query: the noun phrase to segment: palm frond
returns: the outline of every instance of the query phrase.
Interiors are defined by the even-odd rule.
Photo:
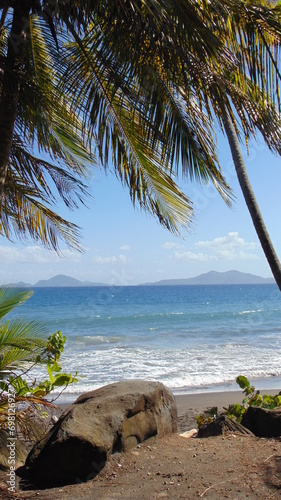
[[[156,215],[161,223],[173,230],[177,231],[179,218],[187,224],[190,219],[191,205],[186,197],[176,186],[173,180],[169,177],[157,148],[151,148],[151,144],[145,140],[145,133],[138,127],[136,119],[132,122],[130,104],[123,95],[118,94],[116,86],[111,86],[106,67],[98,65],[95,51],[80,43],[76,36],[76,43],[69,47],[70,56],[75,62],[70,71],[66,73],[67,91],[76,92],[73,101],[74,112],[78,112],[84,116],[84,126],[88,129],[95,129],[99,152],[102,156],[104,165],[108,164],[109,155],[111,155],[117,176],[129,186],[132,202],[138,201],[141,208],[146,209]],[[163,187],[160,191],[160,178],[164,182]],[[175,214],[167,215],[174,208]],[[174,207],[173,201],[172,192],[174,192]],[[79,73],[80,80],[76,81]],[[83,83],[81,88],[79,81]]]
[[[89,194],[81,179],[89,179],[89,162],[96,161],[87,144],[80,120],[70,109],[66,98],[61,95],[58,85],[59,76],[45,37],[47,30],[43,20],[31,15],[30,24],[30,43],[27,47],[25,72],[23,76],[13,143],[10,158],[10,164],[5,189],[2,213],[1,232],[9,238],[15,236],[24,239],[28,236],[59,252],[59,239],[63,240],[69,245],[81,250],[79,243],[81,237],[77,226],[62,218],[51,209],[51,204],[55,204],[59,195],[68,208],[77,208]],[[35,155],[29,145],[37,142],[39,152]],[[51,162],[41,158],[47,153],[51,159]],[[23,141],[29,144],[28,148]]]
[[[37,322],[31,321],[31,322],[15,319],[0,323],[0,372],[11,370],[18,366],[18,363],[22,361],[35,361],[36,357],[47,347],[47,340],[43,338],[47,329]],[[21,291],[11,287],[0,287],[0,319],[2,319],[14,309],[19,306],[31,297],[33,291]]]
[[[0,320],[7,314],[30,298],[34,292],[30,291],[20,291],[11,287],[0,287]]]
[[[62,218],[55,212],[49,208],[48,201],[45,197],[44,193],[38,187],[26,185],[21,178],[9,168],[5,185],[4,198],[2,208],[2,215],[0,227],[0,231],[10,240],[15,236],[19,239],[24,239],[29,236],[36,241],[41,241],[47,248],[51,248],[55,250],[59,253],[59,238],[64,240],[71,247],[81,252],[80,239],[80,235],[78,226]]]
[[[79,203],[84,204],[86,198],[90,196],[89,191],[85,184],[75,172],[69,171],[59,164],[48,161],[39,156],[35,156],[16,132],[11,153],[11,169],[16,172],[25,184],[41,192],[38,196],[43,198],[48,197],[49,204],[56,202],[56,191],[68,208],[77,208]]]
[[[40,94],[40,101],[44,108],[44,113],[49,123],[49,127],[61,145],[64,152],[74,159],[76,166],[80,168],[80,174],[86,174],[89,162],[93,162],[94,159],[85,143],[85,136],[83,136],[81,123],[78,116],[71,112],[68,103],[68,98],[60,93],[58,83],[60,75],[58,73],[59,66],[57,66],[58,58],[63,56],[57,55],[56,60],[52,59],[50,51],[48,48],[48,41],[50,36],[48,26],[37,16],[34,15],[30,17],[30,29],[32,48],[32,60],[34,65],[36,86]],[[40,146],[43,147],[43,141],[39,141]],[[49,150],[51,145],[49,144]]]

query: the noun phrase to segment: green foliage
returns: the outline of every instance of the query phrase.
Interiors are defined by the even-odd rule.
[[[190,223],[193,211],[192,202],[176,184],[174,178],[181,170],[186,179],[213,185],[226,201],[230,201],[231,191],[221,171],[216,145],[217,122],[223,129],[222,118],[227,112],[235,129],[247,144],[250,137],[260,132],[271,149],[280,153],[280,127],[278,110],[280,105],[280,73],[277,65],[280,54],[280,8],[265,2],[219,0],[215,2],[195,1],[138,0],[106,2],[68,2],[45,0],[41,2],[1,2],[0,50],[2,65],[0,74],[1,132],[10,131],[11,137],[3,142],[9,149],[0,167],[6,168],[9,155],[8,172],[2,175],[4,187],[0,229],[7,238],[29,236],[58,251],[58,236],[76,247],[79,243],[79,227],[61,218],[53,209],[60,198],[68,208],[74,207],[85,199],[88,164],[112,167],[120,181],[128,187],[132,202],[155,216],[162,225],[175,232]],[[20,22],[27,33],[20,62],[13,42],[17,35],[13,30]],[[15,119],[4,110],[17,101],[17,115]],[[21,8],[30,13],[21,17]],[[20,92],[8,91],[12,87]]]
[[[40,355],[37,356],[34,364],[46,364],[48,378],[38,383],[36,379],[31,383],[30,383],[19,374],[10,375],[6,380],[0,380],[0,390],[7,392],[12,389],[16,396],[21,397],[31,397],[41,398],[47,395],[58,387],[64,388],[70,384],[77,381],[76,372],[74,376],[66,373],[60,373],[62,368],[58,363],[60,356],[63,351],[66,338],[60,331],[58,331],[49,337],[46,346]],[[18,371],[20,371],[21,367],[18,367]],[[24,368],[26,374],[26,365]]]
[[[236,379],[236,382],[243,391],[245,395],[241,405],[238,404],[230,405],[226,411],[227,415],[233,418],[236,418],[238,422],[241,422],[243,415],[247,410],[249,406],[254,406],[269,409],[273,409],[276,407],[281,405],[281,395],[279,394],[273,396],[265,394],[266,395],[261,395],[259,390],[255,389],[255,387],[251,385],[248,379],[244,376],[239,375]]]
[[[12,393],[16,407],[16,422],[23,432],[29,433],[30,429],[28,425],[29,417],[41,411],[42,405],[50,406],[51,403],[43,398],[49,394],[56,388],[63,390],[70,384],[77,381],[76,374],[61,373],[62,368],[59,363],[60,356],[64,349],[66,338],[60,330],[46,338],[40,337],[44,331],[40,325],[33,322],[25,322],[17,320],[8,320],[0,324],[0,428],[8,425],[8,414],[9,398]],[[10,288],[0,288],[0,316],[1,320],[10,311],[30,298],[33,292],[19,292]],[[31,370],[38,365],[45,365],[48,377],[39,381],[37,379],[31,380]]]
[[[218,416],[218,407],[211,407],[213,408],[209,408],[202,414],[197,415],[196,419],[197,421],[198,428],[200,428],[204,425],[210,423],[215,420]]]
[[[228,417],[236,420],[240,423],[249,406],[254,406],[269,409],[273,409],[281,405],[281,392],[276,395],[261,395],[259,390],[252,386],[247,378],[247,377],[241,375],[236,378],[236,382],[243,391],[245,396],[243,399],[241,404],[237,403],[230,405],[226,408],[224,408],[224,412]],[[214,407],[197,416],[197,420],[198,428],[215,420],[218,416],[218,411],[217,407]]]

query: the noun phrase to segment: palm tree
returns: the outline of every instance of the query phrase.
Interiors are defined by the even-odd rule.
[[[244,2],[240,7],[239,17],[240,31],[233,30],[236,35],[234,41],[238,43],[237,47],[234,51],[237,59],[242,62],[242,71],[244,68],[244,76],[240,84],[242,93],[251,98],[253,115],[257,117],[250,131],[255,136],[254,130],[256,128],[261,132],[270,149],[281,153],[280,140],[280,117],[277,110],[280,109],[279,91],[280,73],[278,67],[278,59],[280,47],[281,25],[279,8],[272,8],[271,2],[259,2],[255,5],[251,2]],[[236,172],[241,189],[260,243],[277,284],[281,292],[281,265],[267,230],[250,182],[239,144],[235,123],[232,118],[231,111],[221,107],[220,115],[225,133],[228,139]],[[233,14],[230,19],[230,25],[232,30]],[[247,80],[249,74],[252,81]],[[240,57],[243,52],[243,59]],[[271,128],[273,123],[275,128]]]
[[[279,106],[279,83],[280,75],[277,64],[281,32],[278,8],[270,8],[269,2],[210,2],[184,2],[178,0],[169,3],[169,10],[162,9],[161,15],[153,18],[145,17],[143,10],[139,17],[135,14],[132,21],[128,11],[119,20],[115,5],[98,12],[82,44],[69,24],[68,28],[74,39],[72,54],[77,66],[67,71],[67,90],[75,95],[74,109],[79,108],[84,118],[85,126],[92,127],[99,123],[104,124],[99,129],[100,150],[104,147],[104,156],[107,162],[110,139],[119,176],[123,181],[128,182],[127,148],[135,151],[139,160],[138,152],[147,137],[154,150],[147,160],[147,170],[151,159],[155,162],[160,158],[162,163],[176,170],[180,162],[185,176],[213,181],[222,194],[227,194],[217,167],[217,157],[210,152],[216,148],[211,138],[213,131],[211,124],[215,115],[228,137],[239,181],[259,238],[277,284],[281,291],[281,267],[251,191],[244,164],[241,183],[242,158],[237,139],[240,124],[246,142],[259,130],[270,148],[281,154],[280,137],[280,119],[275,105]],[[120,25],[129,35],[121,38]],[[157,125],[156,131],[150,128],[154,120]],[[116,75],[119,76],[119,87],[116,87]],[[129,125],[124,127],[124,115]],[[109,115],[111,123],[106,122]],[[83,75],[78,84],[79,75]]]
[[[265,141],[271,150],[281,154],[280,131],[280,72],[278,68],[278,62],[281,36],[280,7],[273,7],[270,2],[251,2],[235,2],[234,10],[230,2],[225,2],[225,10],[223,18],[226,22],[220,35],[236,60],[236,67],[227,67],[223,79],[221,74],[212,78],[208,68],[202,68],[203,78],[207,92],[210,96],[214,92],[218,97],[215,105],[211,102],[213,110],[227,136],[240,186],[258,237],[278,287],[281,291],[281,265],[266,228],[249,180],[239,145],[239,119],[247,145],[250,135],[254,137],[257,130],[261,133]],[[228,94],[232,102],[228,104],[225,98]],[[245,113],[241,112],[241,105],[244,109]],[[217,66],[217,70],[221,71],[221,67]],[[224,85],[227,81],[228,88]]]
[[[1,233],[10,239],[14,235],[24,238],[28,235],[43,242],[46,246],[58,249],[58,235],[69,244],[77,247],[80,239],[78,228],[57,215],[52,208],[56,201],[55,189],[68,207],[72,208],[85,198],[87,191],[81,179],[87,177],[87,163],[94,158],[83,142],[79,120],[71,114],[66,99],[62,99],[58,94],[57,86],[58,74],[55,68],[55,63],[45,41],[29,16],[32,2],[2,2],[2,11],[0,41],[2,68],[0,79],[1,100],[0,111],[1,137],[0,142],[1,186]],[[11,20],[11,5],[15,14],[10,32],[8,27]],[[32,150],[36,143],[36,153]],[[49,158],[43,154],[49,152]],[[19,36],[16,30],[20,30]]]
[[[80,157],[82,151],[89,160],[89,153],[86,148],[89,135],[95,140],[97,154],[106,166],[111,152],[116,175],[129,187],[132,201],[153,214],[170,230],[177,231],[179,225],[189,225],[192,213],[192,203],[177,187],[170,173],[182,161],[188,176],[205,182],[211,181],[228,202],[230,191],[220,171],[212,138],[212,127],[207,114],[195,100],[183,110],[183,98],[164,85],[164,80],[159,73],[160,85],[156,86],[151,73],[156,67],[153,61],[146,64],[140,39],[136,55],[130,54],[130,63],[120,64],[120,59],[115,58],[110,46],[112,27],[119,26],[119,38],[115,40],[117,47],[123,33],[130,34],[133,22],[145,43],[163,35],[167,41],[171,33],[165,29],[167,14],[163,7],[167,2],[152,1],[143,3],[136,0],[126,6],[120,1],[109,3],[97,2],[91,11],[91,2],[77,2],[73,8],[62,2],[31,2],[26,1],[2,2],[2,52],[5,65],[2,74],[0,127],[11,136],[4,139],[2,162],[0,157],[0,175],[4,188],[2,204],[2,231],[8,238],[14,229],[20,237],[29,233],[35,238],[42,238],[45,243],[57,247],[56,230],[73,242],[77,229],[58,217],[46,204],[53,192],[48,183],[49,174],[62,197],[70,206],[69,196],[74,185],[83,195],[85,188],[72,173],[80,167],[80,162],[73,163],[73,150],[66,154],[75,137]],[[36,139],[41,150],[49,152],[54,159],[70,167],[71,174],[65,174],[65,169],[57,170],[52,164],[34,156],[27,147],[30,137]],[[213,49],[215,37],[209,35],[209,41],[199,55],[200,62],[216,55],[222,47],[221,43]],[[169,138],[169,122],[163,106],[171,106],[177,113],[181,124]],[[61,94],[61,77],[66,75],[70,82]],[[66,145],[65,127],[69,122],[72,136]],[[7,30],[5,23],[10,11],[13,23],[11,30]],[[146,104],[155,101],[155,95],[162,110]],[[83,74],[82,86],[80,71],[87,62],[88,67]],[[7,115],[5,111],[9,103],[15,110]],[[54,49],[54,42],[64,49],[59,53]],[[143,18],[147,19],[149,30],[143,28]],[[6,149],[10,151],[8,170]],[[84,163],[78,173],[82,174],[85,167]],[[55,34],[54,19],[58,28]],[[82,127],[78,120],[82,116]],[[18,71],[21,65],[25,71]],[[14,126],[13,117],[17,111]],[[62,46],[63,40],[69,43]]]
[[[241,9],[240,22],[246,28],[247,38],[239,33],[237,39],[239,46],[236,56],[240,58],[241,48],[247,55],[246,59],[250,62],[249,72],[254,82],[259,84],[262,94],[257,88],[254,100],[260,100],[262,112],[259,117],[265,116],[264,110],[267,106],[269,100],[276,101],[277,109],[280,108],[279,89],[280,74],[277,63],[278,59],[278,50],[280,43],[281,26],[280,21],[280,9],[271,10],[264,9],[264,4],[268,7],[269,2],[260,2],[253,8],[252,2],[245,2]],[[228,139],[236,172],[241,189],[260,243],[277,284],[281,292],[281,265],[267,230],[250,182],[242,155],[236,131],[229,114],[226,110],[222,110],[221,116],[225,132]],[[280,144],[278,136],[274,130],[270,130],[271,116],[269,115],[265,121],[259,127],[269,147],[280,152]],[[280,119],[276,114],[276,110],[269,106],[274,118]],[[271,66],[273,78],[270,77],[269,66]],[[254,35],[258,43],[252,44]],[[270,16],[273,23],[268,22]],[[277,124],[277,130],[281,127]]]
[[[234,164],[239,182],[246,203],[254,225],[257,234],[273,275],[278,286],[281,292],[281,265],[266,227],[248,177],[246,168],[241,151],[235,130],[232,123],[227,114],[223,115],[223,121],[226,134],[228,138],[232,154]]]
[[[18,125],[12,142],[18,162],[11,162],[11,148],[9,169],[4,161],[0,162],[0,176],[4,181],[6,172],[11,172],[10,192],[12,197],[14,181],[12,173],[16,172],[22,198],[15,204],[13,198],[5,213],[2,206],[2,217],[9,237],[9,217],[18,224],[18,229],[36,233],[36,224],[26,225],[26,214],[31,214],[35,198],[46,197],[52,192],[42,170],[48,167],[56,179],[61,176],[50,163],[44,164],[29,153],[25,144],[19,151],[18,144],[21,138],[35,137],[40,147],[70,167],[71,172],[75,169],[68,158],[73,159],[73,150],[67,157],[66,126],[69,120],[78,149],[89,159],[89,140],[94,140],[95,151],[106,167],[111,157],[116,175],[129,187],[132,201],[154,214],[162,224],[174,231],[191,221],[192,203],[177,187],[171,173],[177,173],[181,164],[185,177],[206,182],[212,182],[227,202],[231,192],[224,179],[217,159],[214,138],[213,120],[216,116],[222,125],[223,112],[228,115],[236,131],[240,122],[246,142],[255,129],[259,129],[273,149],[278,149],[280,138],[279,122],[272,98],[270,71],[274,65],[274,58],[269,58],[261,69],[251,46],[256,46],[257,55],[268,54],[267,34],[280,36],[280,26],[276,9],[260,8],[252,1],[245,12],[245,2],[223,1],[212,2],[176,0],[172,2],[160,0],[120,2],[75,2],[75,6],[63,1],[16,1],[0,3],[2,10],[2,52],[6,64],[2,76],[1,100],[12,101],[16,96]],[[258,92],[259,83],[263,89],[265,77],[269,105],[266,111]],[[12,11],[13,27],[8,34],[4,29],[8,13]],[[77,179],[70,173],[65,180],[70,192]],[[0,131],[4,126],[11,131],[12,118],[8,127],[0,113]],[[8,82],[10,71],[13,75],[18,94]],[[55,247],[54,226],[49,226],[49,234]],[[37,201],[36,210],[42,213],[44,206]],[[52,73],[50,61],[55,62],[56,71]],[[60,221],[68,233],[67,221]],[[38,57],[44,46],[44,59]],[[61,103],[58,113],[54,102]],[[35,85],[35,98],[30,90]],[[23,64],[25,72],[17,71]],[[63,110],[64,119],[62,124],[60,118]],[[50,216],[47,208],[43,216]],[[61,47],[59,53],[54,45]]]
[[[80,120],[79,111],[74,113],[69,94],[63,95],[60,87],[61,75],[74,64],[67,46],[70,40],[68,26],[73,28],[78,41],[82,40],[81,32],[86,33],[89,20],[91,2],[77,2],[73,5],[66,2],[16,0],[0,2],[2,13],[0,24],[0,49],[3,63],[0,75],[0,183],[1,215],[1,233],[10,238],[15,234],[20,237],[30,236],[58,250],[58,235],[77,248],[79,240],[78,227],[59,217],[51,208],[51,202],[56,203],[55,189],[68,207],[73,208],[83,200],[88,191],[80,178],[86,175],[89,163],[100,164],[91,149],[91,143],[98,143],[95,132],[87,130]],[[142,208],[146,208],[156,215],[161,222],[170,228],[176,229],[179,224],[188,222],[191,209],[188,200],[165,171],[151,162],[150,173],[146,175],[145,166],[141,174],[132,168],[129,183],[132,196],[138,198]],[[143,163],[148,151],[143,147],[142,153]],[[48,160],[40,153],[48,153]],[[134,152],[129,151],[128,158]],[[99,154],[99,144],[96,148]]]

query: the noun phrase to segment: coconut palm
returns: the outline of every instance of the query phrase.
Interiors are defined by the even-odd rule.
[[[266,9],[271,2],[258,2],[253,12],[251,2],[245,2],[241,9],[240,22],[246,29],[247,37],[241,37],[241,31],[238,35],[237,40],[240,46],[236,56],[240,58],[241,48],[247,55],[246,59],[250,62],[249,72],[253,81],[259,85],[263,92],[262,96],[258,88],[254,99],[261,99],[263,108],[268,108],[268,101],[272,100],[280,108],[279,92],[280,72],[278,68],[278,54],[280,47],[280,35],[281,31],[280,16],[280,6],[271,10]],[[281,265],[269,235],[248,177],[246,167],[242,156],[236,131],[227,111],[223,111],[221,115],[224,129],[228,139],[238,180],[247,206],[260,243],[279,289],[281,290]],[[271,116],[269,115],[261,130],[264,137],[269,147],[280,154],[280,141],[277,137],[281,126],[277,124],[277,134],[270,130]],[[254,36],[258,42],[252,44]],[[271,72],[267,71],[269,67],[273,68]],[[276,112],[272,110],[274,118]],[[271,16],[271,22],[267,23]]]
[[[213,118],[217,117],[222,125],[222,114],[228,115],[237,133],[240,123],[246,141],[256,128],[261,131],[270,145],[277,150],[280,143],[280,134],[278,118],[273,101],[271,70],[274,65],[274,59],[268,49],[267,35],[281,32],[276,9],[272,11],[252,1],[245,11],[246,2],[178,0],[171,1],[155,0],[122,2],[117,0],[113,2],[74,2],[29,1],[2,2],[2,51],[6,65],[2,77],[1,97],[5,108],[9,100],[14,106],[16,139],[34,137],[42,149],[69,166],[69,156],[73,159],[73,150],[67,157],[66,126],[70,118],[71,129],[79,149],[89,160],[89,141],[94,144],[94,150],[105,166],[112,161],[116,174],[129,188],[132,200],[158,217],[159,221],[171,230],[177,230],[179,225],[189,224],[192,212],[191,202],[176,186],[171,173],[179,171],[180,164],[185,177],[212,183],[228,202],[230,191],[223,177],[217,159],[214,139]],[[39,163],[23,161],[31,156],[24,143],[22,157],[18,162],[20,188],[27,187],[18,203],[17,214],[13,213],[13,198],[4,216],[9,236],[9,217],[18,223],[17,230],[36,231],[36,223],[28,227],[26,213],[33,214],[22,209],[23,199],[28,201],[28,208],[37,198],[36,210],[44,210],[37,197],[51,194],[48,179],[41,174],[46,165]],[[6,172],[18,172],[10,160],[9,169],[0,154],[0,175],[4,183]],[[5,122],[6,116],[3,110],[0,114],[0,127],[11,131],[12,114],[9,115],[9,127]],[[260,83],[268,97],[268,108],[261,104],[265,101],[258,88]],[[11,32],[4,29],[10,11],[13,21]],[[70,163],[71,176],[65,182],[71,192],[70,184],[74,185],[73,167]],[[56,71],[52,72],[48,59],[55,63]],[[44,58],[39,58],[41,47],[45,47]],[[13,140],[12,147],[18,152],[17,142]],[[54,229],[50,225],[53,242],[54,246]],[[12,67],[13,86],[9,82]],[[13,178],[10,183],[10,194],[14,184]],[[58,113],[54,101],[60,103]],[[265,65],[258,62],[265,56]],[[19,72],[18,68],[23,65],[25,71]],[[9,150],[9,141],[5,139],[5,144]],[[62,175],[55,170],[55,178]],[[35,86],[35,97],[30,89]],[[18,213],[24,214],[19,222]],[[62,109],[65,114],[61,124]]]
[[[141,144],[152,144],[152,153],[146,158],[148,170],[150,160],[175,169],[181,164],[183,173],[188,177],[213,181],[222,195],[226,194],[223,178],[219,177],[214,143],[211,137],[214,133],[212,127],[213,117],[217,118],[229,141],[239,181],[259,238],[277,283],[281,290],[281,268],[250,187],[245,168],[241,162],[242,155],[239,149],[238,137],[247,141],[259,130],[269,147],[280,154],[280,121],[278,112],[280,75],[277,63],[280,44],[280,7],[272,9],[269,2],[198,2],[177,0],[166,3],[158,17],[144,16],[144,10],[131,16],[128,8],[119,19],[115,3],[97,12],[82,45],[71,25],[67,25],[74,40],[71,52],[76,67],[68,68],[66,90],[75,96],[74,109],[81,112],[86,128],[98,127],[98,139],[103,156],[107,162],[110,145],[114,153],[115,166],[121,179],[129,184],[132,164],[128,168],[127,153],[128,149],[135,152],[134,158],[141,167]],[[128,35],[122,38],[121,26]],[[151,123],[156,123],[156,129],[152,129]],[[120,78],[116,87],[116,76]]]
[[[31,17],[24,18],[26,36],[24,56],[24,71],[19,71],[21,64],[17,58],[19,54],[18,43],[11,46],[13,39],[7,44],[9,33],[8,28],[4,21],[10,22],[10,10],[3,7],[0,46],[2,59],[5,63],[0,77],[1,99],[0,113],[2,117],[0,158],[2,154],[2,182],[5,176],[5,183],[1,206],[1,233],[10,239],[14,235],[25,238],[27,234],[51,247],[58,249],[58,235],[76,247],[79,240],[79,232],[77,227],[57,215],[52,208],[56,201],[55,189],[68,207],[76,207],[78,202],[83,200],[86,193],[81,177],[87,175],[86,165],[92,156],[82,140],[79,120],[71,114],[66,101],[58,95],[57,86],[58,76],[53,59],[39,30],[33,25]],[[16,68],[10,70],[9,51],[14,54]],[[15,12],[26,4],[30,6],[31,2],[16,2],[13,7]],[[9,162],[3,159],[9,154]],[[6,2],[5,5],[9,6],[14,2]],[[49,156],[44,155],[48,151]]]
[[[79,153],[84,152],[89,135],[95,142],[97,154],[106,166],[111,154],[116,174],[129,187],[132,200],[158,217],[159,221],[171,230],[177,231],[179,225],[188,225],[192,212],[191,201],[177,188],[170,171],[177,168],[180,160],[183,164],[183,170],[189,176],[205,182],[211,181],[227,201],[229,190],[218,165],[211,123],[208,114],[193,97],[187,103],[179,93],[168,86],[160,73],[158,86],[152,73],[156,68],[154,60],[146,61],[142,46],[155,41],[155,37],[159,37],[158,49],[162,51],[161,35],[167,43],[172,32],[164,28],[167,21],[166,2],[140,2],[136,0],[127,5],[118,1],[110,3],[96,2],[93,9],[90,1],[72,8],[63,2],[16,2],[3,4],[2,21],[2,50],[6,68],[2,75],[2,121],[0,113],[0,125],[3,129],[2,182],[5,188],[2,204],[2,232],[9,237],[12,230],[17,230],[19,235],[29,234],[57,247],[56,229],[65,237],[70,234],[73,242],[73,228],[54,214],[46,204],[53,192],[46,177],[45,170],[50,174],[64,200],[70,205],[69,194],[76,182],[76,191],[85,189],[72,175],[62,179],[64,170],[57,171],[54,166],[31,154],[27,146],[30,137],[37,141],[41,150],[49,152],[57,161],[62,160],[72,171],[78,166],[72,163],[73,155],[65,156],[66,125],[70,121],[72,136],[67,145],[72,144],[76,133],[76,143],[80,146]],[[227,61],[230,53],[223,50],[222,43],[208,31],[207,44],[196,43],[194,50],[200,48],[195,64],[208,61],[219,54]],[[129,64],[114,56],[125,33],[131,42],[132,22],[139,36],[138,49],[134,55],[131,50]],[[168,114],[165,110],[169,105],[177,113],[179,124],[170,136]],[[13,24],[10,32],[4,30],[9,11],[4,6],[11,6]],[[10,99],[10,106],[17,101],[15,124],[12,128],[13,113],[5,113]],[[61,77],[67,75],[69,84],[63,87],[64,94],[58,92],[61,87]],[[116,25],[119,30],[112,46],[112,29]],[[10,151],[9,170],[6,163],[7,154],[4,150]],[[16,70],[22,63],[25,71],[20,72]],[[10,72],[16,81],[11,85]],[[54,44],[63,49],[58,53]],[[9,147],[13,128],[13,142]],[[24,32],[30,36],[21,38]],[[169,41],[169,53],[173,46]],[[205,25],[200,21],[200,30]],[[16,46],[13,39],[18,36]],[[55,34],[54,21],[58,30]],[[65,195],[65,185],[69,189]],[[10,139],[6,136],[10,130]],[[82,116],[81,128],[79,120]]]
[[[67,67],[73,65],[66,43],[70,41],[68,25],[74,26],[78,41],[82,39],[81,31],[85,33],[88,25],[91,2],[77,2],[73,5],[67,2],[17,0],[9,2],[0,2],[2,10],[0,40],[2,67],[0,74],[0,90],[1,94],[0,111],[0,163],[1,233],[8,237],[29,235],[56,249],[58,248],[58,235],[69,243],[77,246],[79,239],[78,228],[57,215],[51,208],[51,202],[56,203],[55,189],[69,208],[73,208],[84,199],[87,190],[81,179],[87,172],[86,166],[91,162],[97,165],[98,161],[91,149],[91,142],[98,142],[92,129],[88,131],[80,122],[79,112],[74,113],[69,94],[63,95],[60,91],[60,80]],[[130,188],[132,196],[138,198],[141,206],[150,210],[169,228],[176,228],[178,224],[189,220],[190,204],[167,173],[152,162],[150,174],[134,172],[134,166],[130,175]],[[150,152],[143,147],[142,151],[143,163]],[[43,153],[48,153],[47,161]],[[135,151],[129,151],[128,157]],[[171,208],[176,212],[173,216]]]
[[[281,153],[280,132],[280,72],[278,67],[280,48],[281,25],[280,21],[281,7],[273,7],[271,2],[254,2],[235,2],[234,10],[230,2],[225,2],[225,9],[228,13],[224,12],[223,18],[226,23],[220,35],[225,41],[226,46],[231,48],[231,52],[237,62],[236,68],[226,68],[225,79],[205,77],[205,88],[217,92],[218,97],[216,105],[212,107],[228,139],[238,179],[258,237],[278,287],[281,291],[281,266],[266,228],[251,186],[238,142],[239,134],[239,120],[242,127],[246,144],[251,136],[255,137],[256,131],[260,132],[269,148],[274,152]],[[240,101],[247,115],[248,124],[245,120],[245,116],[239,109]],[[225,97],[227,94],[232,102],[226,105]],[[229,88],[224,86],[227,80]],[[189,29],[185,28],[186,34]]]

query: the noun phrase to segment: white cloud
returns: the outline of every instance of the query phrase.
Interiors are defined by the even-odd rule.
[[[117,262],[117,257],[115,256],[101,257],[103,256],[95,256],[91,258],[91,262],[93,263],[102,264],[106,264],[113,263]]]
[[[128,263],[128,259],[126,255],[122,254],[121,253],[118,257],[113,255],[114,256],[105,256],[97,255],[92,257],[90,261],[92,262],[90,263],[101,264],[112,264],[119,263],[126,264]]]
[[[186,252],[175,252],[175,259],[180,260],[188,262],[203,262],[211,260],[215,260],[214,257],[210,256],[206,254],[193,252],[189,251],[184,251]]]
[[[127,257],[125,255],[121,254],[120,253],[119,258],[120,262],[124,264],[128,263],[127,262]]]
[[[60,257],[55,251],[49,251],[39,246],[35,245],[21,248],[10,246],[0,246],[0,256],[1,262],[14,263],[21,263],[21,262],[37,264],[47,263],[62,262],[65,258],[69,261],[75,262],[79,262],[81,259],[81,254],[77,252],[68,249],[60,252]]]
[[[205,252],[184,251],[175,253],[175,259],[182,260],[188,262],[193,262],[197,261],[201,262],[206,261],[235,261],[254,260],[259,259],[257,255],[251,252],[258,247],[258,244],[254,242],[248,242],[239,236],[237,232],[230,232],[225,236],[217,237],[212,240],[201,241],[197,242],[195,246]]]
[[[201,241],[197,242],[196,247],[200,248],[219,249],[225,249],[232,250],[237,249],[252,250],[256,248],[259,244],[252,242],[247,242],[242,238],[238,236],[238,232],[229,232],[226,236],[218,237],[210,241]]]
[[[161,248],[168,250],[174,249],[178,249],[183,248],[183,245],[176,243],[170,242],[166,242],[161,245]]]
[[[120,248],[120,250],[125,251],[130,251],[131,247],[128,245],[122,245]]]

